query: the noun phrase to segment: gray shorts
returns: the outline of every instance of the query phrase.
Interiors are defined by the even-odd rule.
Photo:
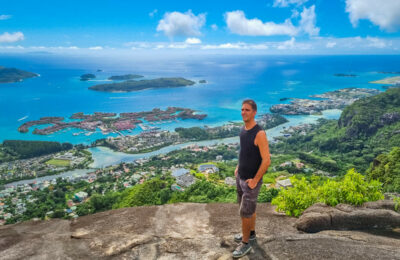
[[[240,179],[239,174],[238,174],[236,178],[237,192],[237,199],[240,206],[239,213],[240,211],[240,216],[245,218],[249,218],[255,213],[256,209],[257,200],[260,189],[262,185],[262,179],[260,180],[254,189],[249,188],[248,184],[244,180]]]

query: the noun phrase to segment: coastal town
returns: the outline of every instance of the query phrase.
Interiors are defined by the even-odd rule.
[[[208,115],[204,114],[196,114],[197,111],[187,108],[173,107],[169,107],[164,111],[158,108],[148,111],[136,112],[120,113],[118,117],[116,113],[94,112],[96,113],[86,115],[82,112],[75,113],[68,118],[74,121],[68,122],[63,122],[64,117],[43,117],[38,120],[30,121],[24,123],[18,128],[18,132],[25,133],[29,132],[29,128],[38,125],[45,125],[50,124],[52,125],[41,129],[37,128],[34,129],[33,134],[44,135],[48,135],[67,128],[75,128],[90,131],[86,133],[88,135],[94,132],[98,127],[104,135],[105,135],[111,132],[123,135],[121,131],[127,130],[128,132],[134,130],[138,124],[145,129],[150,128],[143,125],[144,121],[151,123],[159,123],[182,119],[191,119],[202,120]]]

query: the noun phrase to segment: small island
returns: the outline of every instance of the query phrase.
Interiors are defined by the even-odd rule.
[[[35,73],[25,71],[14,68],[8,68],[1,66],[0,67],[0,83],[9,83],[20,82],[28,78],[38,77],[39,75]]]
[[[84,74],[80,76],[80,80],[83,81],[87,81],[95,78],[97,77],[93,74]]]
[[[125,75],[121,75],[117,76],[119,75],[109,77],[108,80],[129,80],[138,78],[142,78],[145,76],[133,74],[127,74]]]
[[[348,74],[340,73],[336,73],[338,74],[334,74],[334,76],[339,77],[357,77],[357,75],[353,74]]]
[[[148,80],[142,80],[138,81],[132,80],[116,83],[102,84],[96,85],[89,87],[89,89],[98,91],[109,92],[129,92],[142,90],[146,89],[167,88],[181,87],[193,85],[195,84],[195,82],[180,77],[178,78],[159,78]]]
[[[198,82],[203,84],[208,82],[207,81],[203,79],[204,80],[201,80]]]

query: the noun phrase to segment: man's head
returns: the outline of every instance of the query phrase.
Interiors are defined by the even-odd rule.
[[[242,107],[241,112],[242,118],[244,122],[250,122],[254,119],[257,112],[257,106],[254,100],[248,99],[247,99],[242,102]]]

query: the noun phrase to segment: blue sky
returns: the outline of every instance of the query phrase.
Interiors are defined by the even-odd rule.
[[[0,52],[48,51],[53,52],[139,52],[153,51],[166,52],[264,53],[269,54],[399,54],[400,42],[400,0],[289,0],[211,1],[207,0],[199,1],[110,1],[106,0],[34,1],[12,1],[0,0]]]

